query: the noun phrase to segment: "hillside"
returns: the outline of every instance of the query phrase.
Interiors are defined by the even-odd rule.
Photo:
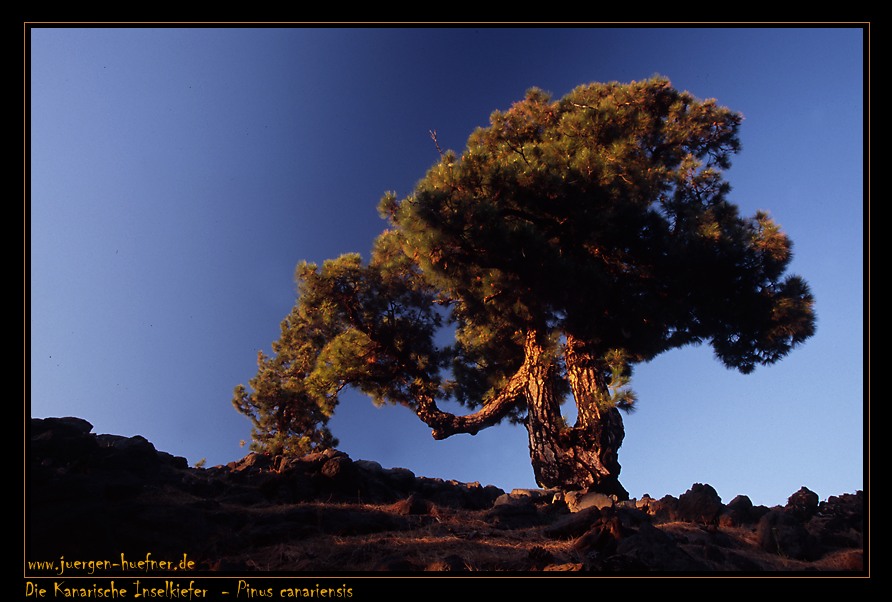
[[[815,574],[865,576],[865,499],[861,491],[820,499],[805,487],[793,493],[784,507],[754,506],[745,495],[724,502],[708,484],[695,484],[678,495],[618,502],[602,494],[537,490],[506,491],[490,486],[420,477],[403,468],[385,468],[372,461],[354,460],[335,450],[294,459],[273,458],[253,453],[230,465],[207,468],[188,467],[186,460],[158,450],[145,438],[92,433],[92,425],[80,418],[31,419],[26,498],[28,577],[48,579],[63,576],[120,574],[120,559],[188,559],[191,577],[290,574],[354,575],[375,572],[394,574],[448,573],[618,575]],[[74,561],[113,559],[92,572]],[[143,574],[163,577],[165,565],[150,565]],[[72,564],[60,568],[60,557]]]

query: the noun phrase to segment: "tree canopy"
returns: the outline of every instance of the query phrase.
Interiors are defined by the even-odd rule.
[[[302,263],[297,267],[298,297],[269,358],[262,356],[250,391],[237,387],[234,404],[254,421],[255,447],[276,452],[301,452],[335,443],[326,426],[344,387],[356,387],[378,403],[401,404],[413,410],[437,438],[478,431],[506,419],[524,423],[530,435],[531,461],[540,485],[588,487],[622,495],[616,453],[624,433],[618,409],[632,409],[636,395],[627,387],[633,366],[679,346],[709,343],[721,363],[744,373],[775,362],[815,332],[814,300],[804,279],[787,273],[792,243],[764,210],[745,218],[728,199],[730,188],[723,174],[739,149],[740,115],[709,100],[700,100],[657,77],[642,82],[583,84],[559,100],[536,88],[507,110],[492,113],[489,126],[472,132],[461,155],[446,150],[406,198],[388,192],[378,206],[389,227],[376,240],[368,263],[353,253],[317,265]],[[577,424],[563,424],[558,406],[571,397],[577,405]],[[469,410],[462,416],[440,410],[438,400],[456,399]],[[454,336],[443,344],[443,331]]]

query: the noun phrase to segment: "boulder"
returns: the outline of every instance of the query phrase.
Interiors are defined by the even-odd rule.
[[[814,492],[803,486],[796,492],[789,497],[785,509],[800,520],[805,521],[809,519],[817,513],[819,500],[818,495]]]
[[[560,490],[549,489],[513,488],[509,495],[516,498],[527,497],[537,502],[542,501],[552,500],[559,491]]]
[[[331,480],[339,482],[351,480],[357,476],[357,471],[349,457],[343,456],[337,456],[328,459],[323,464],[320,471],[321,474]]]
[[[51,417],[43,419],[37,418],[32,418],[30,422],[31,430],[31,438],[38,437],[47,431],[51,431],[70,436],[87,435],[92,431],[93,427],[91,423],[84,419],[76,417]]]
[[[716,525],[723,509],[720,497],[711,485],[695,483],[691,488],[679,497],[675,519],[677,520],[708,525]]]
[[[236,472],[247,471],[253,471],[268,470],[272,468],[275,460],[273,456],[265,453],[251,452],[240,460],[229,464],[230,469]]]
[[[534,504],[542,502],[546,502],[554,496],[546,494],[544,490],[528,489],[523,489],[515,488],[509,493],[500,493],[492,502],[493,507],[505,504],[518,504],[525,505]]]
[[[384,470],[381,464],[375,461],[365,460],[360,459],[355,461],[354,463],[356,467],[369,472],[376,474],[380,474],[384,472]]]
[[[760,519],[756,529],[756,535],[759,546],[765,551],[782,556],[799,560],[813,560],[820,555],[820,546],[817,540],[804,526],[794,513],[788,512],[781,508],[776,508],[771,510]]]
[[[125,437],[104,435],[99,435],[97,439],[100,445],[98,460],[104,468],[122,469],[140,473],[154,470],[165,464],[152,443],[142,436]]]
[[[636,500],[636,507],[645,512],[648,512],[650,505],[657,501],[648,494],[646,492],[641,498]]]
[[[647,506],[646,512],[658,523],[676,520],[677,509],[678,505],[678,499],[671,495],[666,495],[658,500],[649,500]]]
[[[543,528],[543,535],[551,539],[567,539],[576,538],[588,531],[591,527],[602,515],[601,510],[596,507],[592,506],[581,511],[560,517],[548,525]]]
[[[745,495],[738,495],[727,504],[719,519],[720,526],[727,527],[733,527],[751,523],[757,519],[754,513],[754,507],[749,497]]]
[[[599,492],[585,492],[571,491],[564,494],[564,500],[571,512],[578,512],[587,508],[594,507],[600,509],[613,507],[616,502],[614,498]]]
[[[845,494],[841,496],[830,496],[828,500],[819,504],[817,513],[806,523],[806,528],[818,538],[824,548],[828,549],[851,548],[864,548],[863,522],[864,518],[864,504],[862,492],[854,494]]]
[[[508,502],[498,504],[487,510],[484,516],[485,520],[498,529],[514,529],[532,527],[543,523],[544,521],[536,506],[531,498],[521,497],[523,498],[509,498]]]
[[[93,427],[87,420],[72,417],[58,418],[32,419],[30,423],[30,449],[32,457],[38,457],[51,463],[60,463],[69,464],[93,453],[98,447],[95,437],[89,434]]]
[[[840,522],[847,527],[855,528],[861,531],[863,524],[865,502],[863,492],[859,490],[852,494],[844,494],[837,496],[830,496],[826,501],[819,504],[818,511],[821,515],[832,517]]]

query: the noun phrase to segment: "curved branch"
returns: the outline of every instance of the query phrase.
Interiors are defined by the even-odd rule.
[[[455,434],[464,433],[474,435],[481,430],[494,425],[507,416],[509,412],[525,399],[529,386],[532,369],[542,362],[543,348],[537,341],[537,334],[534,330],[526,333],[524,361],[498,394],[479,410],[471,414],[457,416],[438,408],[434,399],[428,396],[418,399],[412,408],[421,420],[432,428],[432,436],[439,441]]]
[[[477,411],[473,413],[459,416],[442,410],[438,407],[434,399],[426,396],[417,400],[412,409],[423,422],[432,428],[432,435],[434,439],[441,440],[456,434],[464,433],[474,435],[479,431],[494,425],[501,421],[522,400],[527,380],[527,368],[524,364],[510,379],[498,395]]]

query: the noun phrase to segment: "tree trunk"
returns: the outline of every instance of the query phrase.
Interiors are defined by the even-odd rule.
[[[620,499],[628,499],[628,493],[618,481],[620,466],[617,460],[617,453],[624,436],[622,420],[618,410],[607,403],[609,396],[602,363],[576,340],[569,337],[566,356],[568,379],[578,408],[578,420],[574,427],[564,425],[555,393],[556,366],[534,333],[529,333],[525,345],[526,361],[529,371],[525,394],[528,407],[527,427],[529,436],[531,461],[537,482],[544,487],[558,487],[569,490],[582,489],[615,495]]]
[[[575,488],[564,483],[568,475],[563,461],[564,453],[561,437],[564,426],[554,388],[555,374],[556,369],[553,360],[548,357],[535,332],[527,334],[525,345],[525,364],[528,370],[525,393],[528,409],[526,424],[528,432],[531,461],[537,483],[543,487]]]
[[[524,344],[525,360],[497,396],[476,412],[458,417],[438,408],[434,399],[421,394],[410,407],[431,428],[434,438],[441,439],[460,433],[473,434],[498,422],[520,402],[525,400],[527,407],[527,425],[531,462],[537,483],[543,487],[555,487],[567,490],[587,490],[616,495],[620,499],[628,499],[628,493],[618,481],[620,466],[617,460],[617,452],[625,435],[619,410],[610,406],[606,375],[607,371],[602,359],[586,349],[584,344],[569,336],[566,355],[567,375],[578,409],[578,420],[574,427],[567,426],[562,418],[556,385],[559,381],[556,359],[535,331],[529,331]]]

